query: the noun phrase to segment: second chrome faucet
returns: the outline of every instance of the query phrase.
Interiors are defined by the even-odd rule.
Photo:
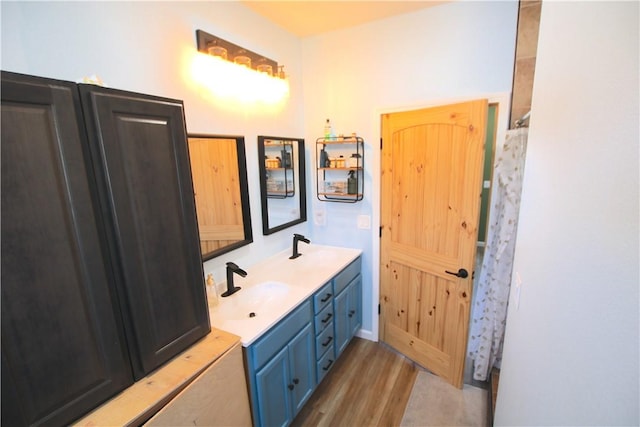
[[[227,297],[233,294],[242,288],[234,286],[233,277],[234,279],[234,273],[239,275],[243,277],[247,277],[247,272],[242,269],[232,262],[227,262],[226,265],[227,291],[221,294],[222,297]]]

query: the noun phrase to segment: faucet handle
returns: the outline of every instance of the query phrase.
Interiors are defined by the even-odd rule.
[[[238,265],[232,262],[227,262],[226,265],[228,270],[232,270],[231,271],[240,275],[243,277],[245,277],[247,276],[247,272],[239,267]]]
[[[310,243],[310,240],[305,237],[305,236],[300,234],[294,233],[294,240],[301,241],[308,244]]]

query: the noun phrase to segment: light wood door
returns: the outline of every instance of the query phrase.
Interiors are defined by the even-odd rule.
[[[457,387],[462,387],[472,287],[472,276],[476,247],[482,179],[483,150],[487,112],[487,100],[382,115],[383,147],[382,151],[381,238],[381,306],[380,339]],[[458,277],[461,268],[467,271],[468,277]]]

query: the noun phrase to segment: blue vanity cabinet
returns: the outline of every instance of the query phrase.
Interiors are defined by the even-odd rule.
[[[344,350],[361,325],[362,319],[362,305],[361,301],[362,285],[362,280],[360,272],[361,266],[360,257],[334,278],[334,308],[335,318],[334,322],[335,332],[335,357],[337,358]]]
[[[253,420],[255,426],[284,426],[290,424],[294,417],[311,395],[316,386],[315,365],[315,339],[312,318],[311,301],[306,300],[298,308],[274,327],[255,343],[245,349],[251,397]]]
[[[290,424],[334,363],[361,325],[361,259],[358,257],[305,300],[288,315],[253,343],[244,349],[254,426],[286,426]]]

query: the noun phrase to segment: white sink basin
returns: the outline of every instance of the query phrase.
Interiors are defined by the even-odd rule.
[[[232,295],[224,298],[220,297],[220,303],[216,309],[216,313],[229,320],[235,320],[250,319],[277,308],[282,300],[291,290],[290,286],[284,283],[275,281],[266,281],[248,287],[244,287]]]

